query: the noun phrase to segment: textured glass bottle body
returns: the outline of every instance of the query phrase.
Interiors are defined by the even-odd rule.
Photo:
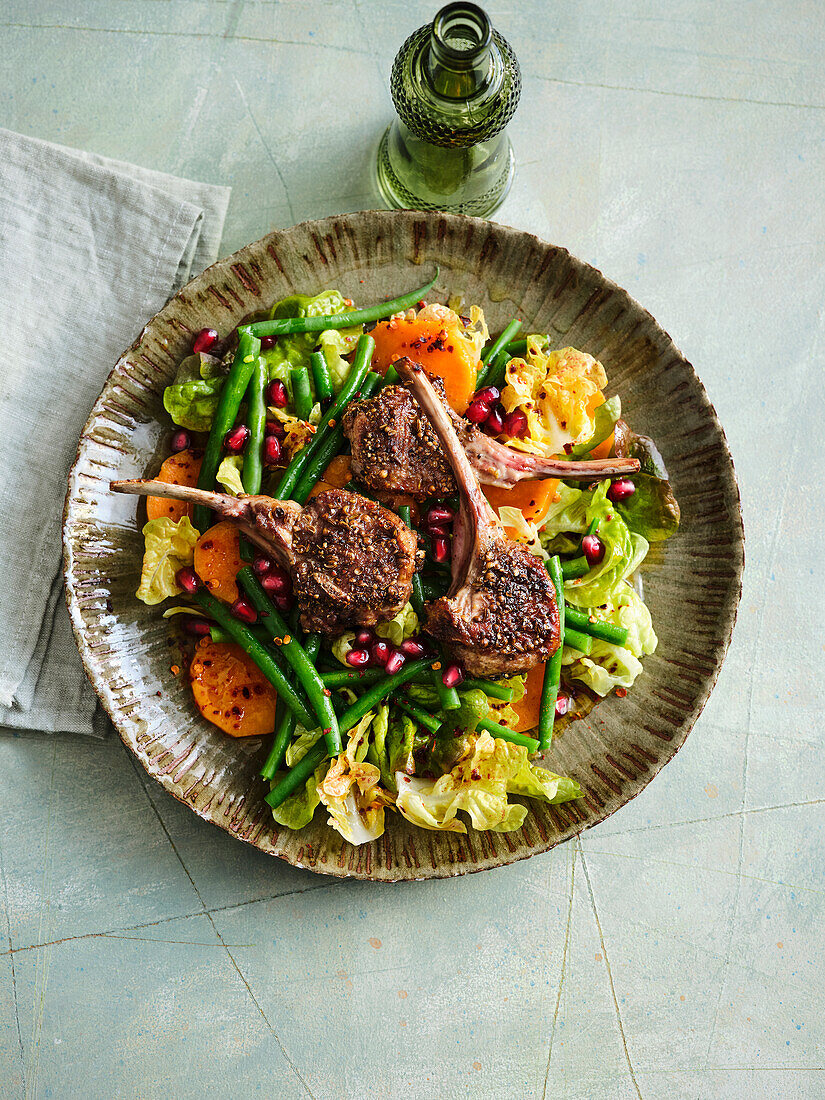
[[[379,188],[390,206],[487,216],[501,204],[512,182],[514,166],[512,150],[504,128],[514,112],[520,95],[520,72],[514,53],[504,39],[493,31],[483,12],[471,4],[453,4],[442,10],[432,25],[420,28],[403,45],[393,64],[391,91],[399,117],[384,134],[379,147],[377,169]],[[459,23],[459,17],[476,21],[469,31]]]

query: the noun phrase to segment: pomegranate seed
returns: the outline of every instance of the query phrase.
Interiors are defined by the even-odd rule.
[[[499,401],[501,394],[499,389],[494,386],[488,386],[474,393],[473,401],[480,401],[492,407],[492,405]]]
[[[439,526],[452,523],[455,516],[453,509],[447,505],[434,505],[428,511],[426,517],[426,523],[430,526]]]
[[[487,421],[490,414],[490,405],[478,400],[472,400],[466,411],[465,416],[472,424],[481,424]]]
[[[280,595],[291,592],[292,584],[289,573],[281,566],[271,562],[268,572],[261,579],[261,584],[265,591],[271,594]]]
[[[267,435],[264,440],[264,464],[268,466],[275,466],[279,463],[281,456],[281,445],[279,439],[274,435]]]
[[[196,592],[200,586],[200,580],[192,567],[184,566],[175,573],[175,583],[188,594],[192,594]]]
[[[593,566],[601,562],[605,553],[605,547],[602,541],[595,535],[585,535],[582,540],[582,551],[589,564]]]
[[[186,633],[196,637],[203,637],[209,634],[211,630],[211,624],[208,620],[198,617],[193,616],[184,618],[183,626]]]
[[[432,546],[432,555],[437,563],[443,563],[449,560],[451,555],[449,542],[447,538],[440,536],[432,538],[431,542]]]
[[[171,436],[171,448],[174,453],[178,453],[189,448],[191,443],[189,433],[183,429],[179,429]]]
[[[217,331],[211,328],[204,328],[198,333],[193,342],[193,352],[197,354],[209,352],[212,347],[216,344],[219,338]]]
[[[636,489],[634,482],[627,478],[622,478],[612,482],[607,491],[607,496],[612,502],[617,503],[621,502],[627,499],[635,493]]]
[[[406,660],[405,656],[400,650],[396,649],[389,656],[385,664],[385,670],[388,675],[393,675],[401,670]]]
[[[504,421],[506,414],[502,405],[498,403],[492,409],[486,422],[486,426],[489,432],[493,434],[498,434],[502,432],[504,425]]]
[[[248,428],[244,425],[239,425],[229,430],[225,435],[223,443],[224,448],[229,454],[236,455],[242,452],[249,438],[250,432]]]
[[[351,649],[346,655],[346,662],[353,667],[361,667],[369,663],[370,655],[368,651],[364,649]]]
[[[275,380],[268,385],[267,392],[267,401],[269,405],[279,408],[284,408],[288,402],[288,398],[286,388],[283,382],[279,380]]]
[[[371,646],[375,639],[374,633],[368,629],[363,629],[356,632],[355,643],[357,646],[362,648]]]
[[[557,698],[555,705],[555,717],[561,717],[565,715],[569,712],[571,704],[570,697],[565,694],[560,693]]]
[[[452,664],[445,668],[442,677],[442,683],[449,688],[453,688],[459,685],[464,681],[465,677],[464,673],[460,666]]]
[[[507,415],[504,420],[503,430],[508,435],[515,438],[524,438],[528,432],[528,420],[524,411],[520,409],[516,409]]]
[[[253,570],[258,577],[262,577],[267,573],[268,573],[272,565],[271,559],[258,553],[253,559],[252,566]]]
[[[267,420],[265,423],[265,433],[264,431],[265,437],[274,436],[281,440],[285,437],[286,433],[285,430],[279,421],[273,420]]]
[[[372,645],[370,649],[370,653],[372,661],[375,665],[385,666],[388,659],[392,651],[389,643],[384,640],[377,640]]]
[[[251,624],[257,621],[257,613],[255,609],[245,597],[240,597],[231,605],[230,610],[233,616],[243,622]]]
[[[413,638],[410,638],[403,641],[400,645],[400,651],[407,657],[419,658],[425,654],[425,646],[419,641]]]
[[[275,346],[276,341],[276,337],[272,335],[261,337],[261,350],[268,350]]]
[[[273,601],[277,609],[283,613],[291,612],[293,605],[293,597],[291,591],[290,592],[281,594],[275,596]]]
[[[427,531],[431,539],[440,538],[447,539],[449,535],[449,531],[446,527],[434,526],[428,526]]]

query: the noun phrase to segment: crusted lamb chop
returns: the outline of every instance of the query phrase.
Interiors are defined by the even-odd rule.
[[[445,644],[472,675],[495,676],[523,672],[550,657],[560,643],[560,622],[554,586],[543,564],[522,545],[510,540],[482,493],[470,462],[455,432],[447,409],[421,366],[403,358],[395,364],[403,380],[407,381],[424,413],[428,417],[452,469],[460,493],[460,509],[453,528],[452,584],[446,596],[429,604],[425,630]]]
[[[396,516],[372,500],[337,488],[318,494],[303,507],[291,500],[278,500],[265,496],[233,496],[155,481],[122,481],[111,483],[114,491],[145,496],[162,496],[206,505],[222,516],[235,522],[245,537],[289,569],[304,629],[335,635],[352,626],[367,626],[393,618],[408,601],[415,567],[416,535]]]
[[[402,493],[421,501],[429,496],[444,497],[456,493],[456,481],[434,429],[411,394],[403,387],[387,386],[377,396],[351,405],[343,420],[344,430],[351,443],[353,475],[358,482],[383,499]],[[432,388],[443,405],[479,482],[508,488],[525,478],[558,478],[590,481],[638,472],[639,464],[636,459],[625,457],[583,461],[549,459],[517,451],[498,442],[458,415],[447,404],[441,379],[430,379]]]

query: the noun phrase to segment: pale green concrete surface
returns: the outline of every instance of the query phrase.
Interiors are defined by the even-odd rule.
[[[514,188],[497,218],[567,247],[624,286],[656,316],[696,366],[728,434],[741,484],[748,562],[739,623],[715,693],[682,752],[635,801],[579,841],[510,868],[452,881],[384,887],[328,880],[285,867],[198,820],[143,775],[116,739],[0,739],[3,948],[0,960],[0,1097],[163,1099],[213,1096],[374,1100],[633,1100],[810,1100],[825,1096],[823,915],[825,855],[823,727],[823,304],[825,297],[825,8],[816,0],[569,0],[487,4],[522,61],[525,95],[510,130],[519,162]],[[392,113],[386,82],[394,50],[438,5],[419,2],[222,0],[4,0],[0,7],[0,125],[154,168],[233,186],[223,251],[298,220],[377,205],[369,170],[376,140]]]

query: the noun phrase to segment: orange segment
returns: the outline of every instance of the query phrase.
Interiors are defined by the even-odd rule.
[[[202,461],[202,451],[188,449],[172,455],[164,461],[155,479],[173,485],[196,487]],[[185,516],[192,516],[193,506],[185,502],[150,496],[146,500],[147,519],[169,518],[176,522]]]
[[[235,578],[238,572],[245,563],[241,559],[240,555],[238,530],[232,521],[224,520],[209,528],[198,540],[195,547],[193,568],[210,593],[224,602],[231,603],[238,599],[239,593]]]
[[[198,643],[190,668],[190,680],[196,704],[204,717],[232,737],[261,736],[274,731],[277,693],[252,659],[235,643],[216,643],[205,637]]]
[[[482,485],[482,491],[496,513],[500,507],[509,506],[519,508],[527,521],[539,525],[544,521],[551,506],[557,498],[557,491],[560,481],[550,478],[542,480],[524,480],[508,489],[492,485]],[[512,536],[512,529],[507,529]]]
[[[546,664],[539,664],[527,672],[525,679],[525,694],[521,700],[509,704],[518,716],[518,720],[513,728],[518,732],[524,732],[535,728],[538,724],[539,720]]]

